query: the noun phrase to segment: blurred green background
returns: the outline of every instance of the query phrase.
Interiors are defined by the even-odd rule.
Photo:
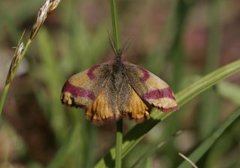
[[[76,0],[61,1],[57,10],[50,14],[27,53],[25,58],[11,87],[10,91],[0,123],[0,168],[13,168],[40,168],[44,167],[55,168],[91,168],[108,150],[114,144],[115,136],[115,124],[99,127],[93,125],[85,119],[83,110],[65,107],[60,103],[60,97],[62,86],[69,76],[85,69],[92,65],[111,59],[114,55],[108,39],[111,29],[110,1]],[[122,45],[127,44],[128,48],[124,53],[124,59],[144,67],[156,74],[169,83],[175,92],[179,91],[214,69],[240,58],[240,0],[130,0],[119,0],[118,5]],[[180,152],[186,155],[190,153],[224,121],[240,104],[240,74],[237,74],[220,83],[186,105],[168,119],[150,131],[144,141],[133,150],[124,160],[124,167],[134,167],[173,168],[184,160],[177,154]],[[0,92],[3,86],[14,50],[23,31],[29,31],[44,0],[13,0],[5,1],[1,0],[0,5]],[[199,167],[214,168],[240,168],[240,136],[239,132],[240,126],[239,118],[211,148],[197,164]],[[124,120],[124,127],[125,133],[136,123],[132,121]],[[164,146],[158,146],[159,141],[164,142]]]

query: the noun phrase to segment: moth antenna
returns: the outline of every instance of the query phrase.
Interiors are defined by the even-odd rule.
[[[115,44],[112,38],[109,33],[108,31],[108,33],[109,40],[112,50],[113,50],[116,57],[116,60],[119,61],[121,60],[122,53],[122,49],[117,49],[115,46]]]
[[[123,46],[122,52],[123,52],[127,51],[131,44],[131,41],[129,37],[124,43]]]
[[[115,55],[117,55],[117,48],[116,50],[115,45],[113,39],[112,40],[111,36],[109,36],[109,40],[112,50],[113,50]]]

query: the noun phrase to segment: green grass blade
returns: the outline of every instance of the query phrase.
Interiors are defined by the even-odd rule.
[[[118,20],[117,5],[116,0],[111,0],[111,7],[112,23],[112,27],[114,39],[114,45],[116,46],[114,46],[117,50],[118,52],[121,49],[120,44],[119,31]]]
[[[7,85],[5,85],[3,90],[2,93],[0,100],[0,117],[4,108],[4,104],[7,96],[8,95],[8,91],[10,86],[9,84]]]
[[[195,163],[203,156],[214,143],[224,132],[231,124],[233,124],[236,119],[240,117],[240,108],[238,108],[221,126],[209,137],[191,154],[188,158]],[[191,167],[188,162],[184,161],[178,168],[184,168]]]
[[[231,75],[239,71],[240,71],[240,60],[237,60],[214,71],[203,77],[202,78],[185,89],[179,92],[176,96],[179,107],[183,106],[185,104],[201,93],[205,91],[209,88],[214,85],[221,80],[226,78]],[[126,155],[134,146],[140,142],[149,130],[150,130],[157,124],[168,117],[174,113],[161,113],[160,114],[158,110],[153,110],[152,115],[151,113],[152,118],[141,124],[136,125],[133,129],[130,130],[124,138],[124,142],[122,147],[122,157],[126,156]],[[112,148],[108,154],[98,162],[95,166],[96,168],[100,168],[112,166],[113,159],[115,158],[115,148]]]
[[[3,95],[1,95],[0,104],[0,115],[1,115],[8,92],[10,86],[16,74],[17,70],[23,59],[32,41],[37,34],[40,28],[45,21],[47,17],[47,15],[55,9],[56,9],[60,1],[61,0],[53,0],[48,3],[47,1],[40,9],[39,12],[41,11],[41,15],[38,15],[38,16],[30,32],[30,37],[26,40],[26,44],[23,40],[25,36],[25,30],[23,33],[20,39],[19,40],[18,45],[15,50],[15,51],[9,70],[6,80],[3,90]],[[45,8],[44,12],[42,12],[43,7]]]
[[[117,4],[116,0],[111,0],[111,8],[112,24],[112,28],[114,39],[114,44],[113,48],[115,48],[117,52],[116,54],[119,54],[120,50],[121,50],[119,36],[118,15],[117,8]],[[123,132],[123,121],[121,118],[116,124],[116,153],[115,164],[115,168],[121,168],[122,166],[122,150]],[[117,55],[116,55],[117,57],[119,56]]]
[[[219,68],[216,70],[203,77],[199,80],[177,94],[177,99],[178,103],[180,106],[185,104],[197,95],[201,93],[211,87],[217,83],[221,80],[224,79],[237,72],[240,71],[240,60],[237,60],[224,66]]]

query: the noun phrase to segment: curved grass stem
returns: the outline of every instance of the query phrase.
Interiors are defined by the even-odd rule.
[[[7,97],[9,88],[16,74],[17,70],[23,59],[32,41],[36,36],[43,23],[44,23],[47,17],[52,11],[56,9],[61,0],[46,0],[46,1],[42,6],[38,12],[38,15],[36,20],[34,24],[30,33],[30,36],[27,41],[26,44],[23,42],[23,38],[25,34],[25,32],[24,32],[19,41],[18,45],[15,50],[15,51],[9,70],[6,80],[1,97],[0,102],[0,116],[3,110],[6,98]]]

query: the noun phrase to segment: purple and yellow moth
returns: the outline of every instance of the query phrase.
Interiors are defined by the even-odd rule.
[[[61,100],[63,104],[70,106],[81,107],[85,109],[85,114],[87,118],[94,123],[99,125],[109,122],[115,121],[121,118],[128,117],[137,121],[143,121],[149,118],[150,111],[154,107],[159,109],[164,112],[168,112],[177,110],[177,105],[173,91],[165,82],[155,75],[147,70],[137,65],[128,62],[122,61],[122,52],[115,52],[115,58],[111,61],[106,62],[98,65],[95,65],[82,72],[76,74],[70,77],[65,83],[62,90]]]

